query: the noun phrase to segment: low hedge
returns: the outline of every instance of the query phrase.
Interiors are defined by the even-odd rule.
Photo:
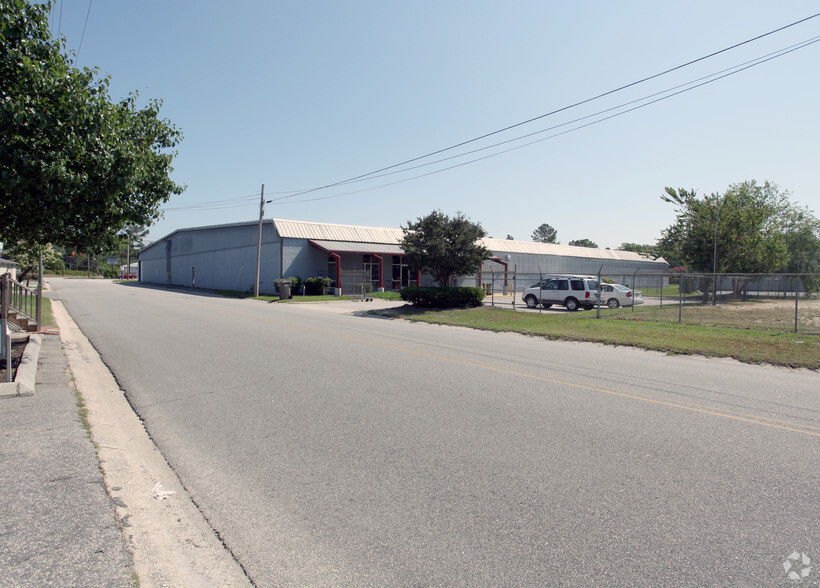
[[[305,293],[309,295],[324,295],[328,293],[331,283],[330,278],[324,277],[308,277],[303,282],[305,286]]]
[[[435,308],[460,308],[477,307],[482,305],[482,301],[485,296],[484,292],[481,288],[473,287],[449,287],[445,288],[435,287],[413,287],[402,288],[400,292],[401,299],[417,306]]]

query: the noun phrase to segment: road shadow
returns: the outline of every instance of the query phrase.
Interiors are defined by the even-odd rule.
[[[123,287],[150,290],[174,292],[193,296],[213,298],[232,298],[241,299],[245,296],[229,296],[210,289],[200,288],[195,288],[177,285],[157,284],[130,280],[128,281],[114,282],[115,285]]]

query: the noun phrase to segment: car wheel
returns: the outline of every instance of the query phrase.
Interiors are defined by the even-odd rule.
[[[579,307],[578,301],[576,299],[572,298],[568,298],[565,302],[565,306],[568,311],[577,311]]]
[[[542,307],[546,309],[548,309],[552,307],[552,304],[550,303],[542,303]]]
[[[615,298],[610,298],[607,302],[607,306],[611,309],[617,309],[620,305],[619,301]]]
[[[534,295],[529,295],[525,298],[525,302],[528,308],[533,309],[537,308],[537,301]]]

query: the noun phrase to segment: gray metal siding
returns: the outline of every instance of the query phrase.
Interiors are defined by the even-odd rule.
[[[246,225],[202,229],[176,232],[154,246],[141,252],[139,257],[142,264],[142,281],[151,283],[193,286],[192,268],[195,268],[195,285],[202,288],[231,290],[245,292],[253,289],[255,277],[258,225]],[[272,225],[268,223],[263,226],[260,266],[260,292],[275,293],[274,280],[279,277],[279,245]]]
[[[328,255],[309,244],[307,239],[293,238],[284,238],[282,252],[284,273],[284,277],[298,276],[303,279],[320,276],[327,276],[328,268]]]
[[[257,223],[249,222],[179,230],[140,252],[141,280],[145,282],[192,286],[192,267],[196,267],[196,287],[245,291],[252,290],[256,266]],[[308,243],[308,239],[349,236],[349,242],[379,241],[389,243],[398,239],[401,230],[276,220],[263,222],[263,243],[260,267],[260,292],[275,293],[274,280],[284,277],[297,276],[304,278],[328,275],[328,257],[326,253]],[[494,239],[486,239],[494,256],[505,260],[509,254],[508,270],[531,275],[565,273],[592,275],[599,273],[631,275],[638,270],[642,273],[665,272],[669,266],[662,260],[652,261],[630,252],[626,252]],[[361,270],[363,261],[361,253],[341,253],[341,270]],[[482,282],[490,272],[503,272],[503,265],[486,261],[482,269]],[[458,285],[478,285],[478,272],[457,280]],[[385,281],[389,288],[392,260],[385,254]],[[433,284],[430,276],[422,275],[423,285]],[[287,234],[281,238],[277,232],[280,226]],[[346,244],[340,243],[338,249],[344,249]]]

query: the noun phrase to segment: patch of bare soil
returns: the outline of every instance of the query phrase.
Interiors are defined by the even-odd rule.
[[[752,304],[740,303],[728,303],[725,308],[739,312],[750,312],[771,310],[794,309],[794,298],[787,298],[787,299],[756,301]],[[811,298],[807,299],[801,297],[798,302],[798,306],[799,310],[820,312],[820,299]]]
[[[22,340],[20,341],[12,341],[12,381],[13,381],[18,367],[28,342],[27,340]],[[7,382],[7,371],[6,367],[7,363],[5,358],[0,359],[0,383]]]
[[[719,306],[720,312],[729,313],[739,320],[755,324],[780,324],[793,321],[795,304],[794,298],[781,298],[783,299],[746,302],[732,302]],[[798,299],[798,320],[801,330],[811,333],[820,327],[820,299],[815,297],[805,298]]]

